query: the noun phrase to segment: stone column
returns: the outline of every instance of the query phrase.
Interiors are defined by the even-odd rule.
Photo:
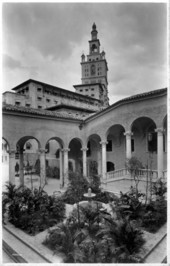
[[[131,136],[134,134],[130,131],[125,132],[124,134],[126,137],[126,159],[130,159],[132,155],[131,152]]]
[[[64,181],[63,178],[63,152],[61,148],[60,151],[59,155],[60,161],[60,188],[62,188],[64,186],[63,181]]]
[[[43,187],[46,183],[46,153],[45,155],[46,150],[44,149],[39,149],[40,157],[40,186]]]
[[[69,148],[65,148],[64,150],[63,148],[64,156],[64,186],[66,187],[68,183],[68,152],[71,150]]]
[[[19,151],[19,162],[20,162],[19,166],[19,170],[20,176],[19,174],[20,178],[20,185],[23,186],[24,186],[24,154],[23,153],[24,149],[22,148],[20,148]]]
[[[99,146],[98,153],[98,175],[100,175],[101,177],[102,173],[102,151],[101,146]]]
[[[9,182],[13,184],[15,184],[15,165],[16,161],[15,160],[15,156],[16,150],[12,149],[9,151]]]
[[[163,176],[163,132],[164,132],[163,128],[158,128],[154,130],[156,131],[154,132],[157,132],[157,162],[158,178],[164,177]]]
[[[83,176],[85,176],[86,178],[87,174],[87,152],[88,148],[85,148],[85,147],[81,149],[83,153]]]
[[[107,141],[101,141],[100,143],[102,146],[102,178],[105,179],[106,179],[106,170],[107,172],[106,167],[106,147]]]

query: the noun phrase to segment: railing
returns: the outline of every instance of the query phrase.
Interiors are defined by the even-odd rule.
[[[158,177],[158,171],[157,170],[145,169],[139,169],[137,173],[137,176],[142,177],[147,177],[147,176],[152,178],[153,179],[157,179]]]
[[[113,171],[107,172],[107,177],[108,181],[110,179],[112,179],[125,176],[128,175],[129,175],[129,173],[127,169],[125,168],[121,169],[120,169]]]
[[[114,179],[120,177],[130,176],[130,175],[129,171],[125,168],[121,169],[119,169],[115,171],[107,172],[107,180]],[[151,179],[156,179],[158,178],[158,174],[157,170],[145,169],[140,169],[136,172],[136,176],[140,177],[140,178],[144,177],[148,177],[146,176],[153,178]],[[164,171],[164,175],[166,175],[166,172],[168,171]]]

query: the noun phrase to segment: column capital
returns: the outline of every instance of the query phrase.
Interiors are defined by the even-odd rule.
[[[155,131],[156,132],[160,135],[162,135],[164,132],[165,131],[163,127],[159,128],[156,128]]]
[[[40,148],[38,151],[40,154],[46,153],[47,150],[45,149]]]
[[[133,136],[133,132],[129,131],[128,131],[124,132],[125,137],[126,136],[130,136],[128,137]]]
[[[16,155],[14,154],[18,151],[14,149],[11,149],[8,151],[9,155]]]
[[[88,148],[84,147],[83,148],[82,146],[81,151],[88,151]]]
[[[61,150],[64,152],[69,152],[71,150],[69,148],[65,148]]]
[[[106,145],[108,142],[105,140],[103,140],[99,143],[102,145]]]

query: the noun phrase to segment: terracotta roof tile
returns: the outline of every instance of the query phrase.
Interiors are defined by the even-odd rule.
[[[76,115],[75,113],[69,114],[65,112],[61,112],[53,111],[42,109],[36,109],[28,107],[18,106],[7,104],[3,104],[3,111],[11,111],[23,113],[32,114],[43,116],[56,117],[60,118],[64,118],[76,120],[83,120],[88,117],[89,117],[89,114],[85,115],[84,114],[80,114]]]

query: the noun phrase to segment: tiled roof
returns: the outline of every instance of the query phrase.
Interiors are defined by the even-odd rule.
[[[94,114],[87,118],[88,121],[88,118],[94,117],[105,112],[122,104],[130,103],[132,101],[136,101],[148,98],[167,93],[167,88],[162,88],[164,89],[155,90],[138,94],[128,97],[125,98],[113,104],[101,111]]]
[[[47,110],[41,109],[36,109],[28,107],[18,106],[7,104],[3,104],[3,111],[10,111],[22,113],[29,114],[37,115],[42,116],[54,117],[59,118],[64,118],[74,120],[79,120],[83,121],[83,120],[91,115],[92,114],[76,114],[74,113],[70,114],[65,112],[60,112]]]

